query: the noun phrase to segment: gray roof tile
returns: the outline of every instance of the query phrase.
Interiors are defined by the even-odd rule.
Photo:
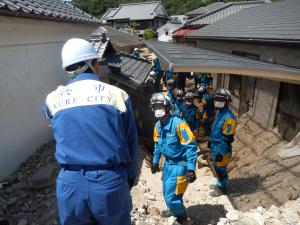
[[[108,20],[118,20],[122,19],[137,20],[143,20],[154,19],[154,18],[159,16],[163,16],[167,18],[167,15],[163,15],[160,13],[160,9],[162,5],[160,1],[155,1],[151,2],[130,3],[126,4],[120,4],[118,9],[112,11],[111,9],[108,10],[110,11],[105,13],[105,19]],[[167,13],[164,10],[165,14]],[[102,20],[104,19],[102,16]]]
[[[190,11],[184,14],[190,16],[195,15],[199,15],[206,14],[212,11],[214,11],[225,6],[227,4],[223,2],[215,2],[211,4],[203,7],[198,8],[194,10]]]
[[[22,16],[27,17],[31,17],[39,19],[56,20],[67,22],[84,23],[99,23],[99,21],[91,15],[86,13],[78,8],[65,1],[59,0],[50,0],[52,1],[46,0],[0,0],[0,14],[9,15],[15,16],[18,11],[18,17]]]
[[[116,47],[116,50],[123,50],[128,47],[140,47],[144,46],[144,44],[141,40],[143,39],[123,32],[119,31],[116,29],[106,26],[101,26],[94,32],[97,33],[106,33],[106,36],[111,39],[110,40],[114,47]]]
[[[146,79],[152,68],[152,65],[146,60],[141,59],[137,59],[128,54],[122,53],[115,53],[105,56],[106,60],[108,63],[108,65],[111,69],[115,76],[113,78],[117,80],[128,86],[133,87],[131,88],[137,89],[143,84]]]
[[[161,60],[162,69],[178,72],[202,72],[217,73],[236,74],[274,79],[288,80],[287,81],[300,83],[300,69],[298,69],[262,61],[220,52],[198,48],[186,45],[174,43],[161,42],[148,40],[149,41],[144,41],[148,47],[156,53]]]
[[[300,0],[286,0],[274,3],[261,5],[243,10],[222,20],[200,29],[188,35],[189,38],[221,39],[247,40],[248,41],[289,42],[296,43],[300,42]]]
[[[244,9],[252,7],[263,4],[265,2],[261,1],[245,1],[241,2],[235,2],[226,4],[219,8],[204,15],[202,15],[191,20],[187,22],[192,25],[204,25],[211,24],[228,16],[236,13]]]

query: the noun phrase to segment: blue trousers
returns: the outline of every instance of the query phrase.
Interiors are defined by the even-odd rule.
[[[183,215],[185,214],[186,210],[183,203],[183,195],[188,185],[187,181],[185,176],[187,171],[187,167],[183,165],[179,165],[171,164],[166,161],[164,165],[163,172],[163,195],[167,206],[174,216],[178,216]]]
[[[79,171],[71,171],[63,169],[62,168],[57,178],[56,194],[60,221],[62,225],[131,225],[131,221],[130,212],[132,208],[132,205],[129,186],[127,180],[126,170],[122,168],[118,168],[116,169],[106,170],[84,171],[83,169]]]
[[[225,143],[216,143],[212,142],[211,146],[212,156],[212,160],[214,167],[215,170],[217,174],[217,182],[216,186],[220,189],[224,189],[228,183],[228,178],[227,167],[230,161],[231,161],[232,153],[232,146]],[[216,159],[217,154],[222,154],[223,156],[223,160],[219,162]]]

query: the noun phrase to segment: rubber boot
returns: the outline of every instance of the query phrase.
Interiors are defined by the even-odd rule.
[[[168,209],[169,210],[163,210],[161,213],[161,217],[170,217],[175,215]]]

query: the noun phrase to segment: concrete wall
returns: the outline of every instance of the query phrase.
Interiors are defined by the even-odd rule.
[[[258,55],[260,60],[282,65],[293,67],[300,68],[300,52],[298,48],[293,48],[289,45],[283,46],[257,45],[259,44],[241,43],[227,42],[207,40],[196,40],[196,46],[199,47],[229,53],[235,51],[253,54]],[[274,124],[280,86],[280,81],[269,80],[257,78],[256,83],[255,93],[253,107],[249,107],[249,113],[262,127],[267,128],[272,128]],[[235,109],[238,109],[240,103],[239,99],[234,99],[233,105]]]
[[[256,84],[255,94],[253,107],[249,107],[249,113],[253,118],[256,122],[258,122],[262,127],[267,128],[273,128],[276,110],[278,97],[279,94],[280,82],[276,81],[272,81],[264,79],[257,79]]]
[[[199,47],[214,50],[230,53],[233,51],[239,51],[259,55],[259,60],[271,62],[277,64],[284,65],[292,67],[300,68],[299,59],[300,61],[300,53],[299,48],[288,46],[284,47],[268,46],[261,45],[255,44],[256,45],[251,44],[247,44],[228,42],[214,41],[200,40],[196,40],[196,46]]]
[[[0,140],[0,181],[15,170],[23,161],[36,151],[38,147],[47,142],[52,138],[51,131],[46,120],[42,116],[40,112],[42,106],[43,106],[46,95],[58,85],[66,81],[66,76],[61,67],[61,49],[65,41],[72,37],[89,38],[90,34],[97,28],[94,26],[29,19],[0,16],[0,94],[1,98],[0,105],[0,127],[1,131]]]

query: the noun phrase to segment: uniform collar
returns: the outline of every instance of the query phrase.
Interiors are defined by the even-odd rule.
[[[99,79],[97,75],[98,74],[90,73],[84,73],[77,75],[77,76],[68,82],[68,84],[78,81],[83,80],[98,80],[99,82]]]
[[[166,130],[170,130],[171,128],[172,123],[173,119],[174,118],[170,115],[168,115],[167,121],[165,125],[162,124],[160,120],[160,122],[161,128]]]

